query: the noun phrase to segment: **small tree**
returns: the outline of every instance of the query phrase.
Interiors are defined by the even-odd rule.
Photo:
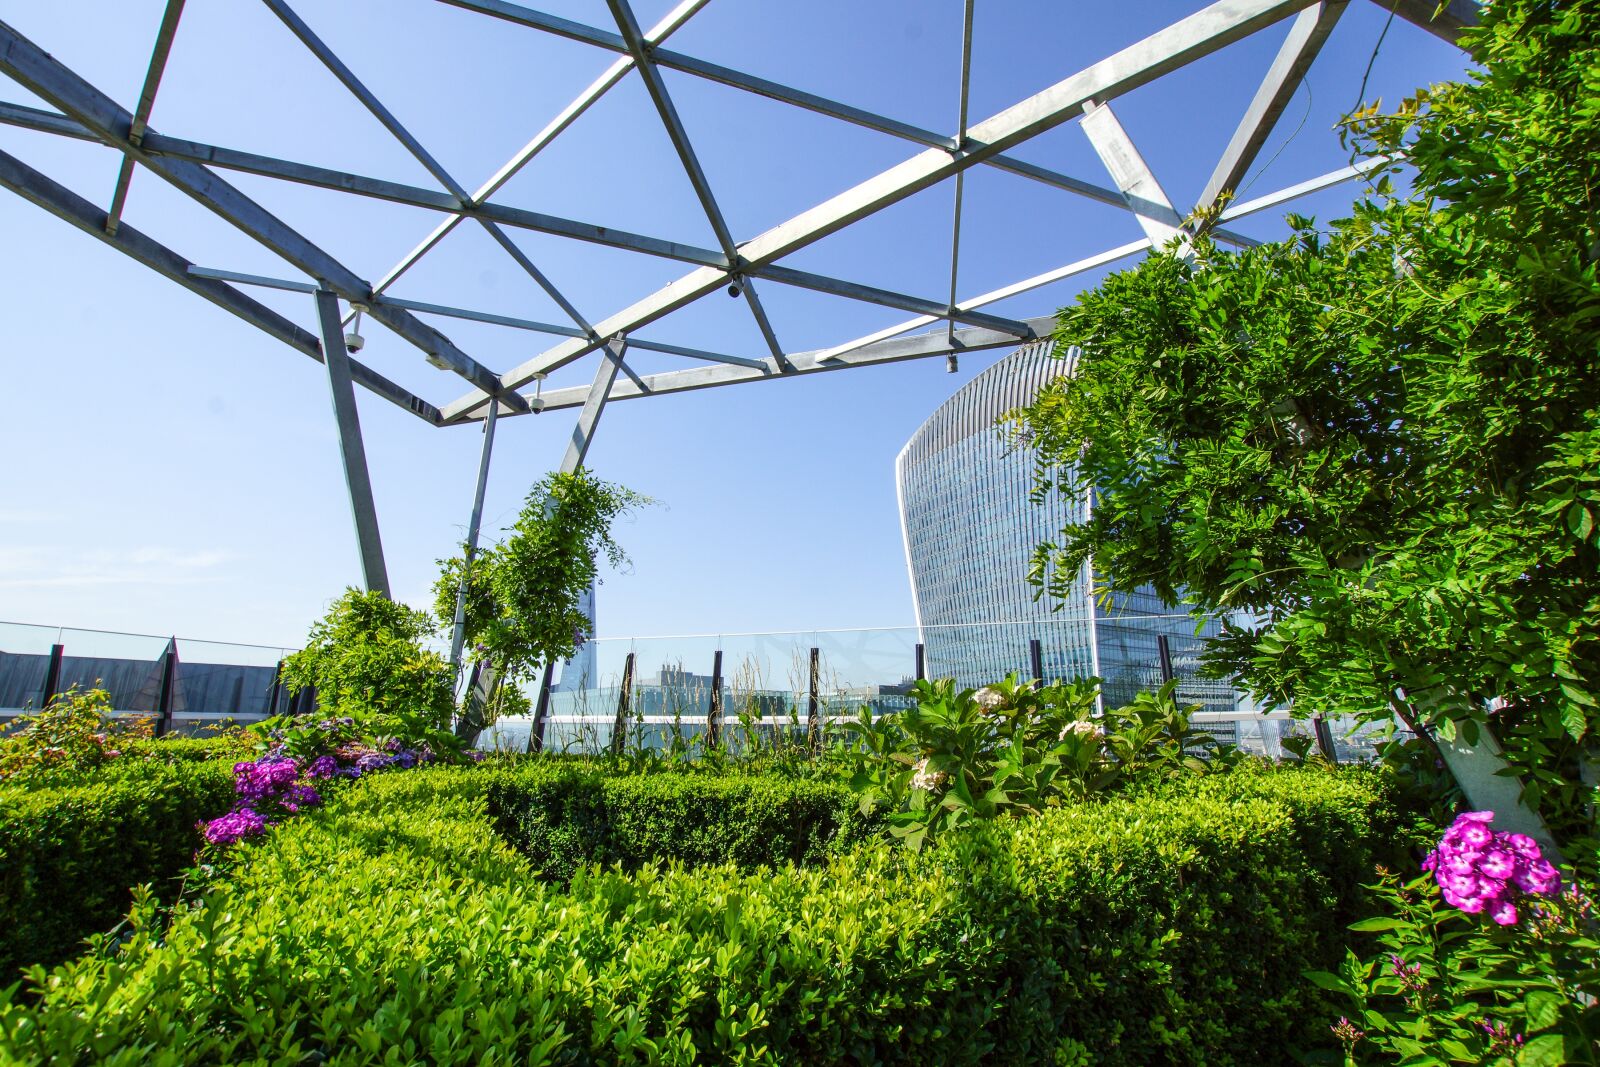
[[[349,716],[383,729],[395,717],[420,717],[423,725],[432,729],[447,728],[453,705],[449,665],[438,653],[423,649],[420,640],[437,632],[430,614],[388,599],[383,593],[350,588],[331,604],[326,615],[313,625],[304,648],[284,659],[282,678],[291,693],[314,685],[320,704],[332,715]]]
[[[572,473],[551,473],[533,485],[504,542],[478,551],[469,566],[464,555],[440,561],[442,572],[435,586],[435,610],[440,618],[453,621],[457,592],[464,572],[467,583],[463,630],[470,657],[496,673],[495,699],[479,713],[467,700],[457,724],[457,735],[469,743],[498,715],[527,709],[514,683],[531,680],[540,665],[570,658],[586,639],[590,621],[580,609],[581,598],[598,577],[597,559],[602,553],[613,567],[626,563],[625,553],[609,532],[615,519],[650,500],[640,494],[596,478],[581,468]]]

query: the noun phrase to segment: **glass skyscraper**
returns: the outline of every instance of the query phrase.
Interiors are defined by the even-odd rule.
[[[1027,578],[1032,553],[1041,542],[1055,539],[1066,524],[1084,519],[1092,501],[1051,490],[1035,501],[1035,454],[1009,439],[995,423],[1004,412],[1031,402],[1045,383],[1071,371],[1069,362],[1052,357],[1052,342],[1043,340],[1018,349],[972,379],[937,410],[913,435],[896,460],[897,491],[917,622],[925,648],[929,677],[954,677],[963,686],[984,686],[1012,672],[1025,679],[1033,675],[1029,642],[1039,641],[1044,678],[1051,680],[1093,676],[1102,678],[1106,703],[1117,707],[1142,689],[1155,689],[1163,679],[1162,645],[1181,700],[1215,711],[1235,711],[1235,694],[1229,683],[1197,677],[1200,640],[1218,630],[1212,621],[1197,635],[1195,622],[1182,607],[1166,606],[1147,589],[1096,603],[1087,564],[1063,601],[1036,598]]]

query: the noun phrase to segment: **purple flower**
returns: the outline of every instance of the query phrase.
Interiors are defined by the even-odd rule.
[[[203,825],[203,834],[208,842],[218,845],[230,845],[244,838],[260,836],[266,832],[267,824],[264,818],[250,807],[242,807]]]
[[[313,779],[334,777],[340,770],[336,757],[325,755],[319,757],[312,761],[307,770],[307,775]]]

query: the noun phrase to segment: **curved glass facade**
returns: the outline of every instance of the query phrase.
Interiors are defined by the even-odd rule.
[[[1212,711],[1233,711],[1236,701],[1230,684],[1196,677],[1200,641],[1192,618],[1146,591],[1112,598],[1109,604],[1094,603],[1087,566],[1064,600],[1036,599],[1026,576],[1035,547],[1086,516],[1090,501],[1051,491],[1034,501],[1034,453],[1008,440],[996,423],[1002,413],[1030,402],[1046,382],[1071,371],[1070,363],[1052,356],[1052,342],[1042,341],[1022,347],[979,374],[932,414],[907,443],[895,462],[900,513],[918,627],[927,651],[927,673],[932,677],[955,677],[964,687],[988,684],[1011,672],[1031,678],[1030,641],[1038,640],[1046,679],[1098,676],[1105,682],[1105,700],[1115,706],[1160,683],[1162,636],[1173,676],[1180,680],[1180,697]]]

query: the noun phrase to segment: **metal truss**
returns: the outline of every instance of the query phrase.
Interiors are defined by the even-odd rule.
[[[484,183],[471,192],[446,170],[285,0],[261,0],[438,184],[425,188],[160,134],[148,123],[185,2],[167,0],[140,96],[130,112],[5,23],[0,21],[0,71],[56,110],[0,102],[0,123],[103,144],[124,156],[108,209],[99,207],[7,153],[0,152],[1,185],[327,366],[367,583],[377,589],[387,585],[352,389],[357,384],[438,427],[488,420],[473,515],[480,515],[496,417],[572,407],[583,411],[563,468],[580,464],[603,407],[608,402],[1000,347],[1048,334],[1053,308],[1019,320],[983,311],[991,304],[1201,232],[1241,248],[1256,243],[1225,224],[1362,175],[1364,167],[1348,167],[1242,203],[1230,200],[1350,0],[1220,0],[985,120],[968,122],[973,0],[965,0],[958,112],[952,133],[930,130],[671,50],[664,44],[710,0],[683,0],[652,28],[641,28],[628,0],[607,0],[615,29],[590,26],[501,0],[438,0],[447,5],[616,54],[610,66]],[[741,241],[732,233],[664,79],[665,68],[903,140],[921,150],[897,165],[762,233]],[[706,248],[500,203],[495,197],[516,174],[629,74],[638,75],[717,241]],[[1290,30],[1191,213],[1176,208],[1112,111],[1116,98],[1288,18]],[[1131,213],[1145,237],[987,293],[957,300],[964,174],[974,166],[992,167]],[[785,257],[946,179],[953,179],[949,288],[937,297],[904,293],[787,266]],[[225,180],[231,170],[435,211],[439,223],[375,283],[362,278]],[[463,222],[481,227],[571,321],[549,323],[387,295],[392,286]],[[121,221],[136,173],[163,179],[279,256],[297,277],[265,277],[197,265]],[[643,300],[594,318],[574,305],[509,234],[520,229],[683,263],[689,271]],[[905,311],[915,316],[894,326],[811,353],[785,350],[764,308],[756,283],[802,289]],[[339,300],[379,322],[471,388],[437,407],[391,381],[345,352]],[[723,289],[744,301],[768,351],[730,354],[636,337],[637,332],[678,309]],[[498,374],[473,359],[420,315],[468,320],[560,338],[536,357]],[[1031,139],[1072,120],[1079,121],[1107,171],[1108,185],[1044,168],[1010,154]],[[1394,15],[1448,41],[1477,19],[1474,0],[1374,0]],[[246,295],[241,286],[264,286],[310,294],[317,328],[308,331]],[[521,388],[596,351],[600,365],[593,385],[524,396]],[[684,357],[696,365],[641,377],[626,362],[630,348]]]

